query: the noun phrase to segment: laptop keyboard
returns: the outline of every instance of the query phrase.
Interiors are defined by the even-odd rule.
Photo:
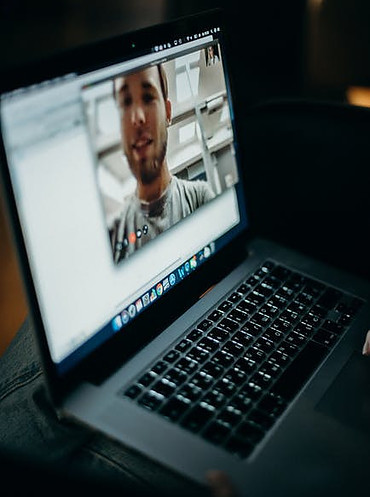
[[[362,305],[361,300],[268,260],[264,263],[211,312],[149,368],[119,394],[171,421],[242,458],[246,459],[271,428],[334,345],[351,322]]]

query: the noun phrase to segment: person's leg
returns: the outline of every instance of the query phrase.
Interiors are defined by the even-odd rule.
[[[75,474],[91,474],[96,478],[108,480],[123,487],[126,491],[139,492],[145,495],[160,494],[164,496],[169,495],[203,495],[199,488],[138,454],[109,439],[86,428],[62,421],[58,419],[50,403],[47,393],[30,322],[27,319],[0,360],[0,451],[8,451],[19,454],[31,460],[38,459]]]

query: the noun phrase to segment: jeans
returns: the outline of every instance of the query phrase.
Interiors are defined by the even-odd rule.
[[[200,487],[129,449],[109,439],[103,435],[76,424],[59,420],[49,400],[46,390],[30,320],[27,318],[0,360],[0,450],[18,454],[26,459],[43,461],[72,473],[89,475],[121,485],[125,495],[130,495],[131,491],[146,495],[208,495]]]

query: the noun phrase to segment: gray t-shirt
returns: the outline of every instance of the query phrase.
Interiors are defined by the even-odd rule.
[[[160,198],[150,203],[143,202],[134,194],[130,195],[126,200],[118,223],[116,232],[113,237],[114,262],[118,263],[122,259],[128,256],[154,238],[193,212],[199,207],[214,198],[214,194],[207,182],[198,180],[194,181],[183,180],[173,176],[168,187]]]

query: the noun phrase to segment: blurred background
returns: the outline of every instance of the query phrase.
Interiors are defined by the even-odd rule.
[[[230,26],[233,69],[237,75],[234,82],[238,104],[242,108],[274,99],[308,99],[366,107],[370,106],[370,2],[363,0],[246,0],[242,3],[232,0],[61,0],[54,2],[43,0],[2,0],[0,4],[0,54],[1,72],[25,62],[65,49],[210,8],[219,7],[224,8],[226,23]],[[27,308],[11,238],[0,195],[0,308],[2,320],[0,327],[0,356],[4,351],[27,314]]]

